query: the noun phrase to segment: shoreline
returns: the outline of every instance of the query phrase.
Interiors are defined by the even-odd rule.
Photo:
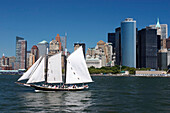
[[[109,77],[107,76],[114,77],[149,77],[153,78],[160,77],[170,77],[170,74],[158,75],[130,75],[132,74],[127,75],[123,74],[124,75],[120,74],[89,74],[92,76],[97,76],[101,77],[99,76],[104,77],[102,76]],[[7,75],[5,76],[12,75],[17,76],[21,76],[23,75],[15,74],[0,74],[1,75]]]
[[[130,75],[132,74],[127,75],[123,74],[125,75],[119,74],[91,74],[91,76],[107,76],[120,77],[153,77],[151,78],[156,77],[170,77],[170,74],[158,75]]]

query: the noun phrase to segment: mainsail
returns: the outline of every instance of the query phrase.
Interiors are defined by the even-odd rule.
[[[48,59],[48,71],[47,74],[48,72],[47,77],[47,82],[50,83],[62,83],[62,76],[61,61],[61,53],[57,54],[56,54],[52,56]]]
[[[67,59],[67,67],[66,80],[66,84],[82,83],[86,83],[93,82],[89,73],[84,57],[82,49],[82,46],[80,47],[70,55]]]
[[[27,82],[28,83],[32,83],[45,81],[45,71],[44,73],[45,67],[45,59],[44,57],[41,61],[41,62],[36,69],[30,78]]]
[[[24,76],[22,76],[17,80],[19,81],[29,79],[34,72],[38,66],[40,62],[42,59],[42,57],[41,57],[30,67],[31,68],[27,70],[29,71],[27,71],[22,75]]]

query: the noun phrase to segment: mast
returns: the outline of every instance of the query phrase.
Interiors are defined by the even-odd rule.
[[[64,62],[64,66],[65,70],[64,68],[65,72],[64,85],[66,82],[66,73],[67,69],[66,71],[67,65],[67,48],[66,43],[67,37],[67,33],[65,33],[65,49]]]
[[[47,83],[47,78],[48,66],[48,49],[47,47],[47,52],[45,58],[45,83]]]
[[[65,73],[64,84],[66,83],[66,73],[67,69],[66,71],[67,66],[67,62],[66,57],[67,59],[67,53],[65,52],[67,52],[65,48],[64,62],[66,62],[64,64],[65,72],[64,70]]]

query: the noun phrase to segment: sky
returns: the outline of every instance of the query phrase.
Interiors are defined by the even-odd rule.
[[[15,56],[16,36],[23,37],[27,42],[27,50],[30,50],[32,46],[38,43],[43,40],[45,40],[49,42],[56,37],[57,33],[63,36],[67,33],[67,45],[68,51],[72,52],[74,48],[73,45],[76,42],[82,42],[86,44],[86,49],[88,48],[95,47],[98,41],[102,40],[106,42],[107,40],[107,33],[115,32],[115,28],[120,27],[120,23],[126,18],[130,17],[136,20],[137,26],[139,30],[148,26],[152,24],[156,24],[157,18],[161,19],[160,20],[160,24],[166,24],[170,25],[170,0],[0,0],[0,57],[3,53],[7,56]],[[170,32],[169,28],[168,31]]]

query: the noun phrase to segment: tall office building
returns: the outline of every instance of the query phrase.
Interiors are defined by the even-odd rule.
[[[74,43],[74,51],[80,47],[81,45],[83,49],[84,58],[85,56],[85,43]]]
[[[11,68],[14,69],[14,66],[16,58],[15,56],[8,57],[9,59],[9,66],[13,67]]]
[[[167,64],[169,70],[170,68],[170,51],[167,51]]]
[[[61,47],[61,42],[59,34],[58,33],[55,39],[56,39],[56,40],[59,44],[59,50],[60,52],[62,48]]]
[[[106,43],[103,41],[101,40],[98,42],[97,43],[96,49],[97,48],[99,52],[104,52],[105,46]]]
[[[136,67],[141,68],[150,68],[157,69],[157,54],[158,50],[157,39],[157,30],[155,29],[150,28],[152,27],[147,27],[139,31],[138,32],[138,51],[137,49],[138,53],[138,66]]]
[[[29,57],[28,68],[32,66],[35,62],[35,56],[31,53],[30,52]]]
[[[26,64],[27,66],[26,62],[27,58],[27,41],[26,40],[22,40],[18,42],[21,43],[21,60],[20,69],[26,69]]]
[[[27,70],[30,66],[29,62],[31,61],[29,61],[30,57],[29,59],[31,52],[32,51],[27,51]]]
[[[30,67],[38,60],[39,56],[39,50],[37,46],[35,44],[33,47],[32,45],[31,51],[27,51],[27,57],[28,55],[27,62],[27,67],[29,68]]]
[[[53,55],[59,52],[60,50],[60,45],[58,41],[53,39],[52,40],[51,42],[50,40],[49,49],[49,55]]]
[[[1,59],[1,65],[4,66],[8,66],[9,64],[9,58],[7,57],[5,57],[4,53]]]
[[[47,52],[47,47],[48,49],[49,45],[47,41],[44,40],[40,42],[37,44],[37,46],[39,50],[39,58],[41,56],[45,56]]]
[[[150,25],[150,27],[157,29],[157,35],[160,35],[161,37],[161,39],[165,39],[168,38],[168,25],[166,24],[160,24],[159,19],[158,17],[157,22],[157,24],[155,25]]]
[[[136,69],[136,20],[135,22],[132,18],[129,18],[125,19],[125,21],[122,21],[121,24],[121,43],[122,59],[122,65],[131,67],[135,67]]]
[[[105,46],[105,51],[104,51],[106,59],[106,66],[114,66],[115,64],[114,65],[115,58],[113,61],[113,54],[112,49],[113,51],[112,44],[113,43],[106,43]]]
[[[21,52],[20,54],[21,50],[21,46],[18,41],[20,40],[24,40],[24,38],[16,36],[16,60],[14,66],[15,71],[16,70],[19,69],[20,60],[20,56]]]
[[[35,44],[33,47],[32,45],[31,52],[35,57],[35,61],[37,61],[39,57],[39,50],[37,46]]]
[[[108,33],[108,43],[112,43],[112,53],[115,53],[115,33]]]
[[[26,69],[26,65],[27,53],[27,42],[28,41],[24,40],[25,39],[17,36],[16,39],[16,58],[15,65],[15,69]]]
[[[119,27],[115,29],[115,47],[116,59],[116,63],[115,61],[116,65],[121,65],[121,28]]]

